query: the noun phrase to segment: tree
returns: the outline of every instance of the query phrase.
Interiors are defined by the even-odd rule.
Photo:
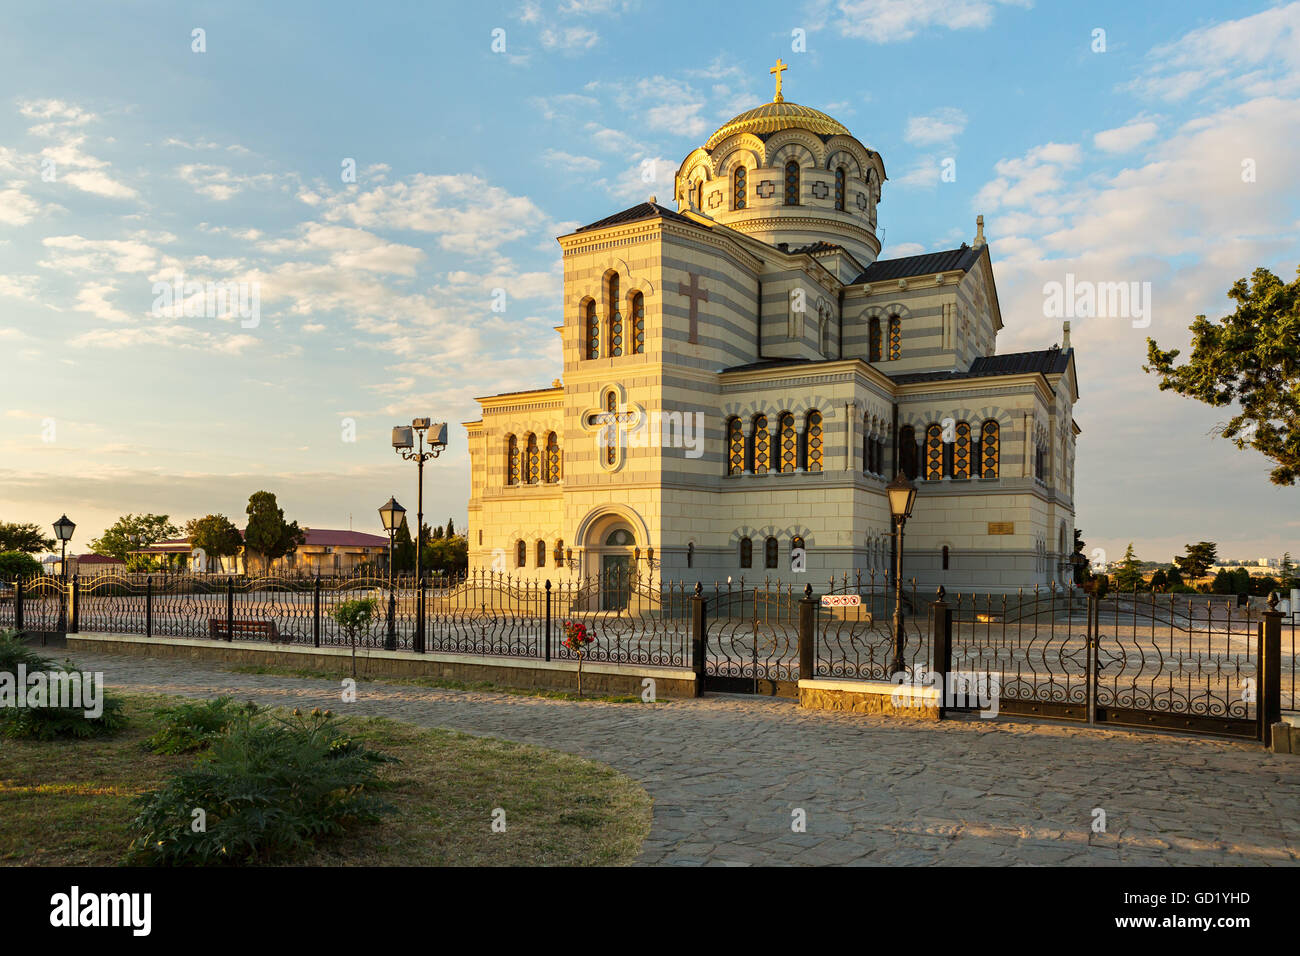
[[[1150,589],[1154,592],[1158,592],[1162,593],[1167,590],[1169,582],[1166,573],[1163,569],[1157,568],[1153,573],[1150,580]]]
[[[426,542],[423,558],[424,570],[445,575],[460,575],[468,569],[468,542],[464,537],[444,538]]]
[[[192,519],[185,524],[185,534],[192,548],[201,549],[208,558],[222,558],[236,556],[243,546],[243,539],[237,527],[223,514],[210,514],[201,518]]]
[[[1115,577],[1115,585],[1118,592],[1133,592],[1138,590],[1143,583],[1140,561],[1135,557],[1133,545],[1130,541]]]
[[[264,563],[264,568],[268,570],[272,562],[291,552],[305,541],[305,533],[296,522],[285,523],[283,510],[278,507],[275,494],[264,491],[259,491],[250,496],[247,508],[248,521],[244,538],[245,550],[260,555]]]
[[[26,578],[41,573],[42,565],[28,553],[16,550],[0,551],[0,580],[13,580],[17,578]]]
[[[1285,589],[1300,587],[1296,582],[1296,567],[1292,560],[1290,553],[1286,552],[1282,557],[1279,567],[1279,586]]]
[[[1188,580],[1195,580],[1205,576],[1209,568],[1217,562],[1217,544],[1213,542],[1203,541],[1194,544],[1185,545],[1186,554],[1182,556],[1174,556],[1174,563]]]
[[[358,634],[364,632],[368,633],[371,624],[375,618],[378,602],[374,597],[340,602],[330,613],[333,618],[347,634],[351,647],[352,669],[352,677],[356,679],[356,642]]]
[[[1179,568],[1175,565],[1166,571],[1166,584],[1171,592],[1176,588],[1186,586]]]
[[[0,522],[0,552],[20,552],[26,554],[33,554],[45,551],[52,551],[56,545],[55,539],[44,536],[37,524],[33,523],[22,524],[5,522]]]
[[[1239,595],[1244,594],[1249,594],[1251,590],[1251,578],[1248,570],[1243,567],[1238,567],[1231,573],[1232,583],[1232,589],[1231,593]]]
[[[1278,581],[1272,577],[1267,575],[1259,577],[1251,577],[1249,584],[1249,594],[1257,596],[1266,596],[1274,591],[1279,590],[1280,585]]]
[[[1189,363],[1174,367],[1179,350],[1163,351],[1148,337],[1148,362],[1143,371],[1160,375],[1159,390],[1171,390],[1214,407],[1225,407],[1237,401],[1241,411],[1215,430],[1242,449],[1252,447],[1275,464],[1269,478],[1273,484],[1292,486],[1300,474],[1300,327],[1300,276],[1288,285],[1266,268],[1257,268],[1250,281],[1238,279],[1227,293],[1237,304],[1235,312],[1214,324],[1199,314],[1191,326],[1192,350]]]
[[[1211,593],[1218,594],[1230,594],[1235,593],[1233,589],[1233,574],[1226,569],[1220,569],[1216,574],[1210,586]]]
[[[396,573],[412,572],[414,568],[415,548],[405,516],[404,516],[394,540],[394,547],[393,568]]]
[[[453,519],[449,517],[446,526],[446,537],[451,538],[456,536]]]
[[[97,554],[111,556],[126,561],[131,552],[146,548],[160,541],[179,536],[179,530],[169,519],[168,515],[143,514],[139,515],[128,514],[121,517],[98,538],[91,542],[90,549]]]

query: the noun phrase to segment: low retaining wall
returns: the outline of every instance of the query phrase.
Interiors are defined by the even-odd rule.
[[[893,695],[900,690],[899,685],[887,682],[828,679],[801,679],[798,683],[800,706],[806,708],[888,715],[933,720],[940,720],[940,691],[936,688],[903,688],[911,695],[907,703],[895,704]]]
[[[159,637],[81,632],[67,635],[67,649],[72,656],[78,651],[183,659],[246,666],[260,666],[319,671],[343,677],[351,676],[351,648],[342,647],[312,647],[235,640],[229,642],[173,637]],[[418,653],[358,648],[356,665],[358,677],[434,678],[468,683],[489,682],[506,688],[577,692],[577,663],[572,661],[547,661],[440,653]],[[586,661],[582,669],[584,695],[642,695],[644,678],[654,679],[656,698],[698,697],[698,684],[693,670],[652,665],[618,664]]]

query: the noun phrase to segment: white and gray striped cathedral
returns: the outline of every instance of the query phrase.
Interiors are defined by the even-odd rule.
[[[881,157],[823,112],[784,101],[779,74],[775,100],[734,117],[685,158],[676,174],[675,210],[647,201],[560,237],[564,274],[563,377],[550,387],[480,398],[481,419],[467,424],[472,472],[469,529],[471,567],[533,579],[632,571],[664,580],[810,581],[819,590],[831,575],[883,576],[890,564],[892,523],[884,485],[901,470],[920,486],[906,537],[904,578],[925,589],[1005,591],[1069,580],[1073,547],[1077,380],[1067,324],[1061,344],[1041,351],[995,354],[1002,319],[981,218],[972,242],[950,250],[882,260],[875,226],[886,173]],[[805,554],[802,571],[790,562],[796,548]]]

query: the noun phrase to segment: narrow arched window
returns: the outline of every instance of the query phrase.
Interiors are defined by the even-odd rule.
[[[589,359],[599,358],[600,352],[600,330],[596,304],[594,300],[588,300],[585,307],[584,330],[586,345],[585,355]]]
[[[872,317],[869,321],[868,337],[869,341],[869,361],[873,362],[877,362],[881,361],[882,354],[881,345],[881,326],[879,317]]]
[[[562,568],[564,564],[564,548],[562,539],[557,539],[554,546],[553,553],[553,559],[554,565],[558,568]]]
[[[611,273],[608,278],[607,285],[608,341],[607,354],[612,357],[623,356],[623,318],[620,308],[620,285],[618,273]]]
[[[862,425],[863,430],[862,449],[862,468],[865,473],[874,473],[874,440],[871,434],[871,424],[869,416],[865,416]]]
[[[817,410],[813,410],[808,413],[806,421],[806,471],[811,472],[822,472],[824,453],[822,427],[822,414]]]
[[[546,460],[544,474],[546,483],[557,483],[560,479],[560,469],[561,461],[560,448],[557,433],[552,431],[547,435]]]
[[[539,568],[544,567],[546,563],[546,544],[544,540],[538,539],[535,546],[536,554],[536,566]]]
[[[527,551],[526,542],[522,539],[518,539],[516,545],[516,567],[521,568],[526,567]]]
[[[747,169],[743,166],[737,166],[733,173],[733,209],[740,210],[746,208],[747,196]]]
[[[898,316],[892,316],[889,320],[889,360],[894,361],[901,359],[901,322]]]
[[[688,543],[687,550],[687,568],[693,568],[693,563],[695,548],[694,543]]]
[[[942,569],[946,571],[949,569],[949,547],[946,545],[942,547]]]
[[[956,426],[956,438],[953,450],[953,459],[952,478],[960,480],[970,479],[971,474],[971,430],[969,424],[965,422],[959,422]]]
[[[785,205],[798,205],[800,196],[799,167],[797,161],[791,160],[785,164]]]
[[[527,436],[526,453],[526,481],[530,484],[541,483],[541,459],[536,434],[531,433]]]
[[[999,424],[994,420],[986,420],[981,427],[981,450],[980,475],[984,478],[997,478],[999,473]]]
[[[520,480],[520,471],[518,437],[512,434],[507,437],[506,460],[506,484],[511,485],[517,485]]]
[[[745,438],[741,421],[738,417],[733,417],[728,420],[727,428],[728,438],[728,467],[727,474],[732,475],[738,475],[743,473],[745,465]]]
[[[844,166],[836,167],[835,174],[834,208],[839,211],[845,210],[845,195],[846,175]]]
[[[753,434],[753,474],[768,474],[771,464],[771,444],[767,416],[760,414],[754,417]]]
[[[777,538],[769,536],[765,541],[764,554],[765,569],[776,569],[778,566],[778,555],[779,547]]]
[[[642,354],[645,350],[645,319],[644,294],[638,291],[631,296],[630,319],[632,326],[632,354]]]
[[[752,556],[753,544],[749,536],[741,539],[739,548],[740,568],[752,568]]]
[[[942,427],[938,424],[932,424],[927,428],[926,439],[925,464],[925,480],[930,481],[941,480],[944,474],[945,444],[942,439]]]
[[[914,427],[909,424],[900,428],[898,437],[899,459],[900,470],[911,480],[915,480],[918,476],[917,447]]]
[[[797,460],[798,444],[793,413],[783,412],[778,419],[778,437],[779,445],[778,472],[784,474],[793,473],[797,466]]]

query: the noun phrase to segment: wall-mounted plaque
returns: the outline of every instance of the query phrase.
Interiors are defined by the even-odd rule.
[[[989,522],[987,528],[988,535],[1012,535],[1015,533],[1014,526],[1014,522]]]

